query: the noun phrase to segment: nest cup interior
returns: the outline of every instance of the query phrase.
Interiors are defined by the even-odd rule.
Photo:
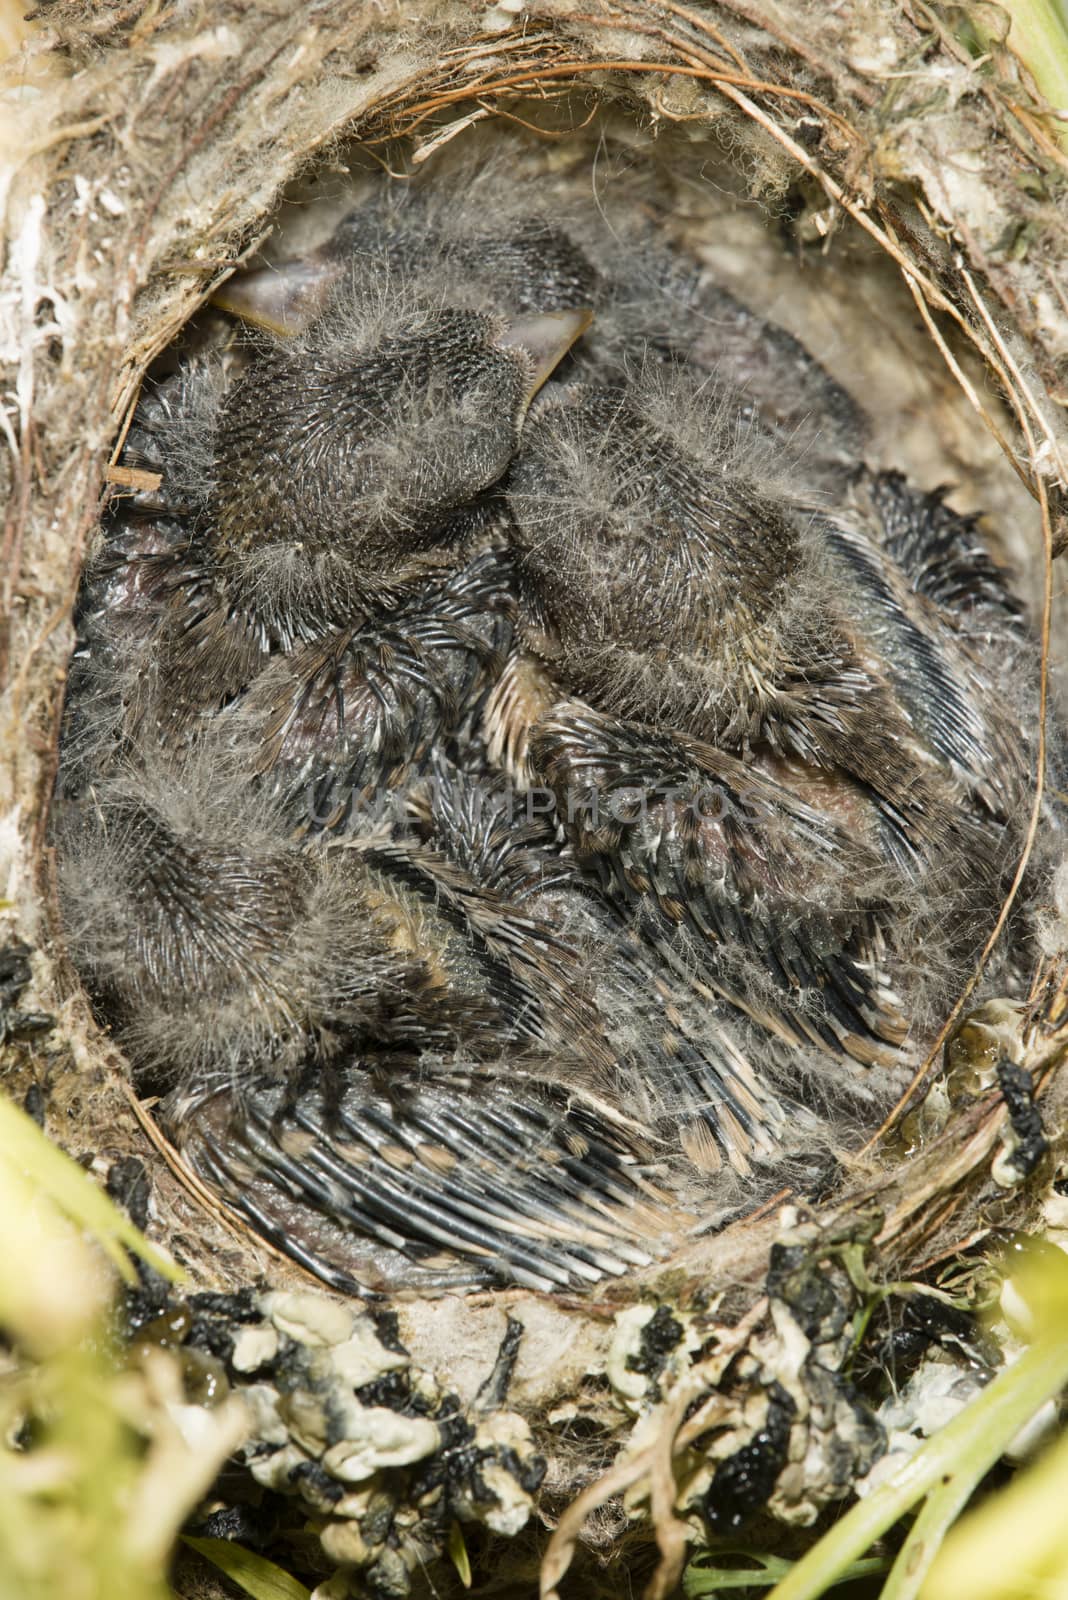
[[[563,231],[582,216],[582,244],[598,268],[598,240],[608,257],[637,248],[632,229],[733,295],[755,315],[793,335],[864,413],[867,432],[856,464],[870,475],[901,472],[918,493],[946,487],[954,512],[982,514],[983,541],[1012,571],[1025,601],[1033,510],[1026,493],[972,412],[922,324],[896,266],[850,223],[828,213],[823,197],[787,176],[757,186],[745,158],[692,127],[648,133],[616,109],[590,115],[587,105],[557,106],[551,130],[519,132],[510,121],[458,133],[431,150],[352,147],[293,187],[280,204],[260,262],[269,268],[320,250],[346,215],[391,184],[431,195],[436,184],[476,194],[529,195]],[[394,1214],[368,1201],[381,1228],[371,1246],[352,1246],[352,1223],[331,1207],[344,1177],[324,1167],[317,1182],[318,1219],[309,1223],[297,1167],[330,1122],[333,1061],[315,1078],[316,1120],[277,1131],[308,1086],[308,1061],[289,1066],[273,1110],[235,1154],[228,1146],[234,1114],[247,1120],[252,1094],[225,1081],[215,1064],[187,1099],[156,1054],[140,1085],[170,1096],[172,1126],[182,1127],[189,1101],[223,1092],[226,1114],[215,1108],[191,1141],[192,1161],[242,1221],[337,1289],[494,1285],[514,1280],[538,1289],[571,1288],[609,1276],[627,1286],[678,1258],[713,1269],[725,1231],[778,1190],[780,1176],[813,1201],[835,1191],[841,1171],[783,1168],[774,1179],[736,1171],[720,1189],[665,1183],[656,1157],[609,1137],[611,1166],[597,1169],[599,1221],[583,1215],[581,1249],[564,1246],[567,1268],[545,1271],[542,1244],[579,1200],[566,1185],[529,1211],[501,1212],[500,1231],[530,1243],[517,1268],[484,1233],[459,1234],[459,1272],[449,1225],[422,1234],[412,1273]],[[849,1095],[847,1109],[822,1104],[818,1067],[803,1048],[797,1071],[814,1115],[826,1110],[831,1146],[857,1149],[875,1129],[911,1074],[907,1062],[867,1066],[864,1095]],[[246,349],[249,336],[230,314],[209,305],[148,373],[147,396],[193,360],[221,363]],[[582,1106],[582,1119],[534,1150],[580,1177],[596,1146],[603,1085],[586,1081],[580,1059],[559,1072],[563,1103]],[[455,1124],[448,1143],[436,1108],[408,1150],[380,1140],[373,1158],[408,1176],[391,1205],[414,1204],[413,1157],[440,1176],[462,1153]],[[908,1004],[918,1050],[956,997],[940,969],[922,983],[923,950],[915,954]],[[745,474],[749,485],[764,471],[779,485],[806,469],[807,441],[779,433]],[[272,1138],[283,1152],[269,1194],[254,1187],[242,1209],[242,1181]],[[507,1130],[497,1179],[523,1189],[523,1161],[514,1143],[532,1135],[533,1123]],[[542,416],[556,389],[587,380],[570,352],[532,407],[530,418]],[[411,1071],[421,1084],[457,1045],[435,1042]],[[443,1072],[443,1117],[469,1092],[451,1067]],[[700,370],[702,418],[720,415],[707,399],[721,384],[716,371]],[[506,1082],[510,1070],[507,1047],[496,1060],[482,1046],[479,1068]],[[649,362],[638,338],[624,368],[639,385]],[[273,825],[256,798],[240,826],[268,832]],[[544,1066],[530,1067],[524,1035],[517,1077],[544,1084]],[[382,854],[368,859],[376,898],[391,869]],[[302,847],[343,859],[344,834]],[[334,929],[349,911],[343,896],[321,915]],[[191,803],[212,774],[186,768]],[[379,1099],[392,1093],[381,1062],[371,1073]],[[420,857],[437,904],[448,891]],[[122,1040],[138,1074],[136,1024]],[[477,694],[492,696],[498,665],[488,668]],[[670,1113],[670,1095],[656,1090],[654,1113]],[[454,958],[443,934],[435,949],[445,967]],[[442,853],[438,834],[422,836],[419,848]],[[350,268],[355,274],[376,270],[372,253]],[[547,1024],[538,1047],[552,1056],[554,1035]],[[269,1028],[250,1047],[271,1055]],[[826,515],[848,514],[827,490]],[[619,1226],[628,1206],[647,1220]],[[175,769],[168,767],[152,783],[172,783]],[[451,732],[439,741],[446,758],[455,741]],[[625,1187],[641,1167],[639,1188]]]

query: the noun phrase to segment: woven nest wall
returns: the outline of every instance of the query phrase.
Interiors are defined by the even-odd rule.
[[[49,1134],[104,1173],[121,1157],[140,1157],[152,1178],[149,1228],[188,1270],[195,1290],[282,1289],[318,1297],[309,1279],[193,1194],[131,1092],[123,1060],[95,1023],[58,938],[47,819],[79,567],[146,367],[225,278],[263,242],[286,189],[357,144],[382,155],[399,139],[422,161],[469,124],[536,123],[552,141],[629,138],[660,163],[732,169],[733,270],[758,233],[788,222],[807,253],[808,288],[794,319],[832,366],[863,359],[881,453],[927,488],[953,479],[963,506],[989,510],[1030,593],[1046,670],[1068,460],[1065,154],[1037,91],[1004,45],[1005,19],[995,8],[977,22],[925,6],[627,3],[486,8],[416,0],[402,11],[366,2],[274,9],[219,1],[203,8],[56,3],[40,10],[5,92],[3,491],[0,784],[0,928],[31,947],[33,979],[19,1006],[55,1016],[54,1031],[4,1045],[3,1088],[42,1106]],[[1037,976],[1018,1058],[1033,1077],[1049,1152],[996,1183],[1020,1137],[996,1084],[957,1096],[921,1129],[915,1110],[968,995],[954,1005],[892,1129],[855,1158],[843,1183],[817,1210],[769,1208],[684,1251],[667,1267],[590,1299],[549,1299],[521,1291],[398,1302],[374,1337],[424,1383],[437,1435],[375,1480],[393,1510],[287,1489],[319,1521],[326,1558],[373,1594],[400,1593],[446,1546],[455,1517],[511,1548],[484,1568],[526,1594],[554,1526],[543,1582],[551,1590],[573,1562],[623,1560],[654,1596],[671,1593],[712,1483],[758,1436],[781,1435],[758,1510],[787,1524],[813,1523],[879,1453],[862,1407],[842,1385],[842,1329],[879,1282],[917,1278],[998,1230],[1034,1226],[1056,1171],[1065,973],[1053,959]],[[328,1297],[271,1303],[260,1297],[246,1320],[321,1354],[306,1386],[326,1404],[321,1352],[348,1341],[359,1306],[334,1310]],[[449,1447],[441,1416],[463,1415],[482,1453],[447,1518],[412,1464]],[[767,249],[766,303],[790,308],[788,252]],[[872,318],[895,338],[863,340]]]

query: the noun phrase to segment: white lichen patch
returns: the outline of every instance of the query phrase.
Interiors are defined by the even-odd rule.
[[[434,1423],[424,1418],[401,1416],[386,1408],[351,1407],[343,1415],[345,1438],[325,1451],[321,1458],[322,1467],[332,1476],[344,1482],[362,1482],[384,1468],[409,1465],[434,1453],[441,1445],[441,1432]]]
[[[270,1327],[250,1327],[240,1329],[235,1338],[231,1361],[236,1370],[243,1373],[252,1373],[274,1359],[278,1350],[278,1335],[275,1329]]]
[[[320,1295],[308,1293],[276,1292],[263,1296],[263,1309],[279,1331],[309,1347],[335,1346],[348,1339],[354,1327],[354,1313],[343,1306]]]
[[[692,1354],[700,1347],[703,1338],[690,1316],[649,1302],[627,1307],[615,1317],[615,1334],[606,1362],[606,1374],[614,1390],[631,1410],[639,1412],[685,1371],[691,1363]],[[654,1332],[654,1320],[659,1325]]]
[[[385,1374],[409,1366],[409,1358],[406,1353],[387,1349],[377,1336],[370,1318],[358,1317],[351,1337],[332,1347],[330,1357],[332,1368],[342,1381],[357,1388]]]

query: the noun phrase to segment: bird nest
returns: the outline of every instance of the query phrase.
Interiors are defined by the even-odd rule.
[[[984,1011],[960,1028],[1034,852],[1042,831],[1054,558],[1060,547],[1066,477],[1063,187],[1068,160],[1040,98],[997,32],[914,8],[724,5],[696,10],[664,0],[501,6],[414,4],[398,15],[361,0],[287,14],[221,1],[196,13],[143,4],[86,7],[61,1],[38,13],[4,108],[24,125],[5,191],[3,673],[7,995],[27,987],[6,1029],[5,1086],[39,1110],[52,1137],[106,1174],[190,1274],[183,1312],[186,1345],[222,1362],[254,1418],[243,1458],[268,1497],[314,1519],[326,1560],[372,1594],[402,1594],[443,1550],[524,1594],[538,1562],[551,1593],[573,1563],[625,1561],[653,1597],[673,1591],[691,1540],[762,1517],[793,1528],[815,1525],[886,1449],[877,1380],[857,1377],[903,1359],[900,1334],[937,1351],[953,1315],[941,1286],[964,1282],[992,1236],[1036,1226],[1056,1176],[1066,975],[1055,906],[1026,1004]],[[262,245],[283,201],[293,210],[349,156],[427,167],[459,140],[521,124],[552,163],[581,150],[655,165],[674,190],[676,223],[758,309],[785,321],[873,411],[873,452],[928,488],[952,480],[962,509],[988,512],[1032,604],[1042,681],[1036,784],[1021,866],[972,980],[945,1001],[922,1066],[891,1113],[819,1198],[785,1192],[659,1265],[589,1294],[547,1296],[521,1289],[338,1304],[205,1192],[161,1134],[114,1046],[94,1021],[58,936],[48,818],[76,587],[107,483],[123,485],[120,451],[145,370],[211,295]],[[175,1309],[161,1284],[148,1284],[133,1315],[153,1327]]]

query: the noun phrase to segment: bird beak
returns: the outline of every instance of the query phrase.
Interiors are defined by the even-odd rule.
[[[213,305],[282,337],[292,337],[302,332],[323,311],[330,293],[343,273],[341,264],[314,254],[305,260],[292,260],[234,275],[212,297]]]
[[[500,349],[520,348],[527,352],[533,362],[533,371],[525,398],[525,409],[565,355],[593,321],[593,310],[586,308],[580,310],[558,311],[532,314],[512,320],[495,342]]]

